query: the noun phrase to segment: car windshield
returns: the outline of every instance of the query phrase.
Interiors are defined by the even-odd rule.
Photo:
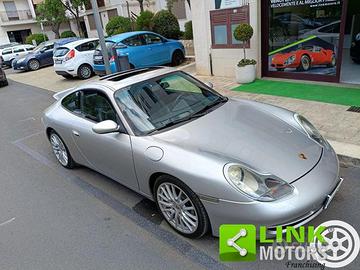
[[[183,72],[175,72],[166,75],[143,81],[119,90],[115,92],[115,99],[123,114],[136,135],[144,135],[164,129],[203,115],[213,108],[222,103],[227,101],[227,98],[223,97],[214,91],[211,90],[204,85]]]

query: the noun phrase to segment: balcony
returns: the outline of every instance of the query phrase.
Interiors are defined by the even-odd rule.
[[[0,15],[1,21],[5,23],[14,22],[25,21],[32,20],[34,19],[31,13],[30,9],[26,10],[22,10],[8,11],[0,11]]]

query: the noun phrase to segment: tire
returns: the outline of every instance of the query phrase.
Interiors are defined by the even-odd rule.
[[[177,66],[181,64],[182,62],[183,64],[184,58],[185,58],[183,53],[179,50],[177,50],[173,53],[172,58],[172,63],[171,61],[172,66]]]
[[[91,66],[87,64],[85,64],[81,65],[78,69],[77,74],[79,78],[83,80],[91,78],[93,74],[93,70]]]
[[[38,70],[40,67],[40,62],[36,59],[31,59],[28,63],[28,69],[32,71]]]
[[[49,135],[49,140],[53,150],[54,154],[57,159],[58,162],[64,167],[70,169],[75,168],[76,164],[72,158],[70,153],[66,145],[63,141],[61,137],[54,131],[51,131]]]
[[[277,71],[280,71],[282,72],[286,69],[282,68],[276,68]]]
[[[308,55],[303,55],[301,58],[300,65],[297,70],[300,71],[306,71],[310,70],[311,66],[311,60]]]
[[[186,185],[181,181],[174,177],[167,175],[162,175],[157,178],[154,185],[154,197],[158,208],[163,217],[170,226],[178,233],[188,238],[201,238],[208,230],[210,225],[207,213],[203,205],[197,195]]]
[[[332,55],[331,62],[331,63],[326,66],[330,68],[331,67],[335,67],[336,65],[336,59],[335,55]]]

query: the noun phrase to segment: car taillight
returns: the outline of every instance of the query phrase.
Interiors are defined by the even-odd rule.
[[[73,49],[71,50],[67,53],[67,54],[65,58],[65,61],[67,61],[75,57],[75,50]]]

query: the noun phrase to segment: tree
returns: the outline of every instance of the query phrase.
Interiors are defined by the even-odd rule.
[[[79,17],[80,12],[83,7],[84,6],[90,2],[90,0],[59,0],[57,1],[61,2],[65,9],[69,11],[74,17],[76,22],[80,37],[84,37],[84,35],[80,25],[80,15]]]
[[[65,10],[64,6],[60,3],[62,2],[58,0],[46,0],[39,4],[38,4],[36,8],[37,18],[38,21],[50,26],[52,31],[55,33],[55,38],[59,38],[60,36],[59,30],[62,22],[66,21]]]

